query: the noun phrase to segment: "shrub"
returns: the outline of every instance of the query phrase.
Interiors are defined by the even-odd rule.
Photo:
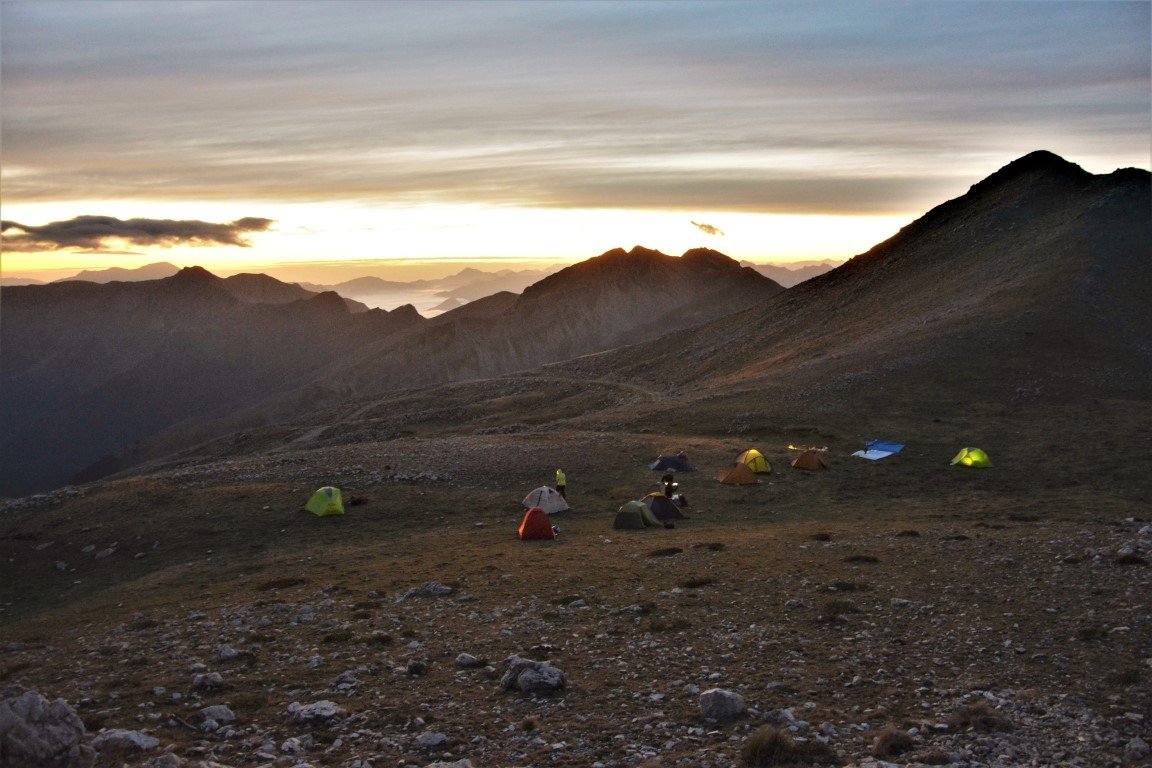
[[[709,551],[718,552],[726,549],[726,544],[719,542],[711,542],[709,543],[701,543],[694,545],[694,548],[701,549],[705,549]]]
[[[896,535],[898,537],[918,537],[921,535],[917,530],[911,529],[899,531]]]
[[[849,581],[838,580],[831,583],[828,587],[828,591],[837,592],[845,592],[868,591],[871,587],[864,583]]]
[[[853,555],[844,559],[844,562],[853,563],[877,563],[880,561],[877,557],[869,555]]]
[[[952,763],[951,757],[948,753],[937,747],[919,755],[914,759],[918,762],[927,765],[948,765]]]
[[[1139,555],[1134,553],[1126,553],[1119,556],[1114,560],[1117,565],[1148,565],[1147,560]]]
[[[894,726],[887,726],[878,733],[873,741],[872,756],[879,758],[886,758],[902,754],[910,750],[913,745],[913,739],[907,732]]]
[[[843,615],[849,613],[858,613],[859,609],[851,602],[844,600],[829,600],[825,604],[817,620],[828,622],[834,622],[840,620]]]
[[[815,541],[826,542],[833,540],[831,534],[824,532],[817,532],[812,537]]]
[[[971,729],[980,732],[1003,731],[1010,731],[1013,727],[1011,722],[986,702],[981,701],[964,707],[952,715],[948,720],[948,724],[955,729],[963,731]]]
[[[835,751],[821,742],[811,741],[798,743],[786,732],[768,724],[758,729],[745,743],[741,749],[741,764],[746,768],[770,768],[774,766],[828,764],[836,759]]]
[[[717,581],[711,577],[692,577],[682,581],[678,584],[681,588],[692,589],[714,584]]]

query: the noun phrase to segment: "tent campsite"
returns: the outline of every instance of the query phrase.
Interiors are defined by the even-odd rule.
[[[620,507],[616,515],[613,525],[613,529],[632,530],[640,530],[646,527],[662,527],[662,523],[645,504],[639,501],[629,501]]]
[[[809,471],[815,471],[826,470],[828,467],[821,455],[816,450],[807,450],[792,461],[791,466],[798,469]]]
[[[746,465],[753,473],[762,474],[766,474],[771,473],[771,467],[767,459],[757,449],[753,448],[744,452],[738,457],[737,461],[742,464]]]
[[[989,457],[986,452],[978,448],[965,447],[955,456],[951,462],[952,465],[958,465],[968,467],[991,467],[991,462]]]
[[[522,501],[522,506],[529,509],[535,507],[542,509],[545,514],[553,514],[571,509],[564,498],[555,490],[545,485],[530,492]]]
[[[728,469],[721,471],[717,478],[719,482],[724,484],[741,485],[750,485],[760,483],[752,469],[745,463],[740,462]]]
[[[650,470],[659,471],[667,471],[672,472],[681,471],[688,472],[697,470],[688,460],[686,456],[682,451],[672,456],[662,455],[654,462],[648,465]]]
[[[521,540],[550,540],[555,539],[556,535],[550,522],[543,510],[537,507],[533,507],[526,512],[518,529],[518,533]]]
[[[344,508],[340,489],[329,486],[325,486],[317,490],[306,504],[305,509],[317,516],[321,517],[344,514]]]
[[[662,493],[651,493],[644,497],[643,502],[657,519],[661,521],[688,519],[682,513],[677,505],[670,499]]]

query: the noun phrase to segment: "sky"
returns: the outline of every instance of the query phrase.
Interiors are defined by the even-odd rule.
[[[410,275],[453,272],[463,263],[563,263],[638,244],[675,254],[703,245],[752,262],[849,258],[1021,155],[1046,148],[1095,173],[1152,165],[1152,4],[1145,2],[596,2],[180,2],[0,2],[0,180],[4,276],[60,277],[84,268],[133,267],[160,260],[231,272],[346,265],[343,279],[403,265]]]

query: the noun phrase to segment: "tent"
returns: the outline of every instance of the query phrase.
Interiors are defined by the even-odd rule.
[[[791,462],[791,467],[809,471],[815,471],[824,470],[828,468],[826,463],[818,452],[814,450],[807,450]]]
[[[967,467],[991,467],[991,462],[988,456],[983,450],[976,448],[965,447],[955,456],[951,462],[952,465],[959,465]]]
[[[661,521],[657,519],[648,506],[639,501],[629,501],[620,507],[616,515],[613,525],[615,529],[638,530],[648,527],[662,527]]]
[[[853,456],[875,461],[895,454],[903,450],[904,444],[900,444],[886,441],[876,440],[867,440],[863,451],[857,451],[852,454]]]
[[[766,474],[771,473],[771,467],[767,459],[758,450],[753,448],[742,453],[738,458],[738,462],[744,464],[753,472],[759,474]]]
[[[329,486],[325,486],[315,492],[305,506],[306,510],[320,517],[345,514],[342,500],[342,495],[340,489]]]
[[[655,462],[648,465],[650,470],[659,471],[668,471],[672,472],[681,471],[696,471],[695,467],[689,463],[687,457],[682,451],[672,456],[661,455]]]
[[[670,499],[662,493],[651,493],[644,497],[643,502],[650,510],[659,521],[686,519],[676,504]]]
[[[569,507],[564,497],[555,490],[545,485],[529,493],[522,502],[522,506],[529,508],[537,507],[541,509],[547,514],[552,514],[568,510]]]
[[[759,482],[754,473],[747,464],[741,462],[735,464],[732,468],[722,471],[717,478],[720,482],[725,484],[744,485],[758,484]]]
[[[549,520],[543,510],[536,506],[526,511],[518,530],[520,540],[550,540],[555,539],[556,535]]]

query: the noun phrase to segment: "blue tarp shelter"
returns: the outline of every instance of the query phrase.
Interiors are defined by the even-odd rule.
[[[865,450],[854,452],[853,456],[875,461],[884,458],[899,452],[904,448],[904,444],[900,444],[892,442],[880,440],[866,440]]]

